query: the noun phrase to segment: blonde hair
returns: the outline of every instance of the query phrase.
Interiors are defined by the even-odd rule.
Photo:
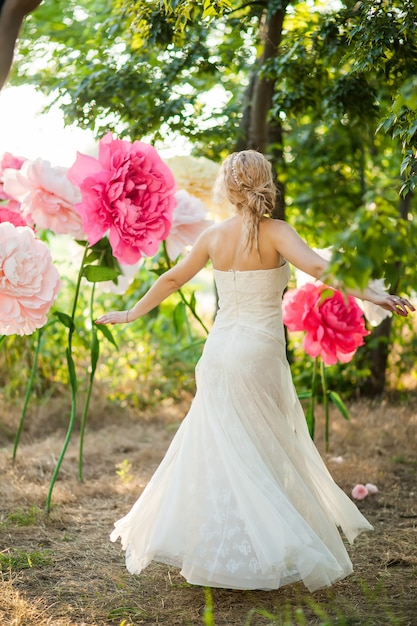
[[[254,150],[246,150],[233,153],[226,158],[219,171],[214,188],[215,201],[221,201],[225,196],[230,203],[236,207],[237,211],[241,213],[246,227],[246,247],[250,249],[254,246],[259,253],[259,223],[263,217],[270,216],[275,206],[276,191],[271,164],[262,154]]]

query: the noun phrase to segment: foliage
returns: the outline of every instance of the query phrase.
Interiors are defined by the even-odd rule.
[[[0,572],[12,569],[15,571],[31,568],[36,568],[50,565],[53,561],[53,557],[51,551],[45,550],[41,551],[41,550],[30,552],[15,548],[13,549],[7,550],[0,552]]]
[[[91,128],[99,135],[110,129],[133,138],[147,136],[153,141],[169,143],[184,137],[193,153],[219,159],[236,146],[248,145],[248,119],[258,105],[253,98],[257,80],[271,85],[271,102],[265,105],[269,133],[266,151],[274,162],[283,194],[286,217],[309,243],[319,248],[334,245],[332,273],[346,284],[364,286],[369,278],[384,277],[390,290],[407,293],[416,288],[415,252],[416,239],[413,191],[416,180],[416,112],[415,77],[417,61],[416,9],[410,0],[328,3],[289,2],[270,0],[263,3],[167,1],[61,2],[45,3],[27,20],[22,34],[14,81],[33,81],[60,102],[68,122]],[[273,17],[283,15],[281,37],[271,55],[265,55],[265,33]],[[372,369],[371,362],[349,365],[341,386]],[[395,324],[388,344],[403,342],[399,323]]]

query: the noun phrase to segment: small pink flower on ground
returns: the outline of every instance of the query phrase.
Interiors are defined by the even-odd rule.
[[[357,500],[361,500],[365,498],[368,494],[368,491],[366,487],[362,484],[357,484],[352,490],[351,494],[353,498]]]
[[[77,205],[90,246],[108,233],[113,253],[121,264],[135,264],[143,255],[150,256],[155,254],[160,244],[168,235],[171,227],[173,210],[175,206],[175,183],[173,175],[168,166],[162,161],[154,147],[139,141],[130,142],[113,138],[110,132],[100,140],[98,159],[78,153],[76,161],[68,173],[69,180],[80,187],[83,200]]]
[[[184,190],[180,190],[175,195],[177,205],[174,209],[172,226],[166,241],[166,246],[168,255],[171,260],[175,260],[178,256],[186,251],[187,246],[192,246],[200,234],[209,226],[213,223],[211,220],[206,219],[207,211],[204,203]]]
[[[352,359],[358,347],[364,343],[363,337],[369,334],[365,327],[364,317],[354,298],[350,296],[345,296],[338,290],[329,290],[331,295],[323,294],[328,288],[322,284],[307,283],[298,289],[288,291],[285,295],[283,301],[283,321],[290,330],[305,331],[304,348],[309,355],[313,357],[321,356],[326,365],[334,364],[339,361],[345,363]]]
[[[67,179],[67,168],[59,167],[54,167],[47,161],[39,158],[33,161],[26,161],[20,170],[6,170],[4,174],[4,189],[12,197],[20,202],[23,215],[38,228],[50,230],[56,234],[67,234],[77,239],[85,239],[85,234],[82,228],[82,219],[74,205],[82,198],[79,189]]]
[[[10,223],[5,222],[0,224],[0,334],[7,335],[17,334],[22,335],[27,335],[42,327],[47,322],[47,315],[59,291],[61,284],[58,271],[52,262],[49,249],[45,243],[36,238],[32,230],[28,227],[16,227]]]
[[[331,461],[335,463],[339,464],[343,463],[343,458],[342,456],[338,456],[336,457],[331,457],[330,460]]]
[[[365,486],[369,494],[375,494],[379,492],[378,488],[376,485],[369,483],[368,482]]]

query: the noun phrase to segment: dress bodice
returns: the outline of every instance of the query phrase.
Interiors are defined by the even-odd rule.
[[[286,262],[278,268],[263,270],[239,271],[232,270],[228,271],[214,270],[214,276],[219,298],[219,306],[215,322],[215,328],[238,325],[248,327],[279,337],[282,335],[282,296],[290,276],[290,265]]]

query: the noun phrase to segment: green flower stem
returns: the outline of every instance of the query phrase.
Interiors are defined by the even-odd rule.
[[[39,356],[42,343],[42,338],[44,327],[37,330],[37,341],[32,365],[30,374],[25,393],[23,406],[19,423],[17,432],[15,438],[12,459],[15,461],[16,456],[21,434],[23,427],[30,398],[32,393],[34,380],[36,374]]]
[[[185,305],[191,312],[194,317],[198,322],[207,334],[210,332],[193,307],[190,304],[185,297],[181,289],[177,289],[181,299]],[[163,241],[163,247],[164,255],[169,270],[172,266],[167,250],[165,241]]]
[[[74,321],[83,273],[83,269],[88,249],[86,243],[77,280],[71,316],[71,322],[68,333],[68,341],[66,353],[71,391],[71,411],[65,441],[52,475],[46,501],[45,509],[47,514],[49,514],[53,489],[69,443],[75,423],[76,413],[76,401],[77,383],[76,372],[72,355],[72,340],[75,329],[75,325]]]
[[[325,364],[321,358],[320,365],[321,379],[322,385],[323,397],[323,401],[325,413],[325,449],[327,453],[329,449],[329,405],[328,396],[327,381]]]
[[[315,429],[315,409],[316,393],[317,381],[318,363],[319,357],[316,357],[314,361],[313,370],[312,382],[311,389],[311,401],[309,415],[310,413],[309,428],[310,436],[314,441]]]
[[[78,478],[80,482],[83,482],[83,451],[86,422],[95,374],[98,360],[99,350],[99,344],[97,336],[97,332],[94,320],[94,307],[95,283],[93,283],[91,292],[90,305],[91,337],[91,356],[90,373],[86,396],[81,420],[80,431],[79,453],[78,464]]]

